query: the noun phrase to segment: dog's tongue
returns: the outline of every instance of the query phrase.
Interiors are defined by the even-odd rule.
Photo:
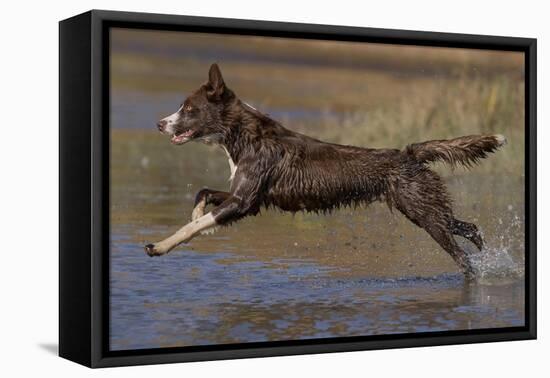
[[[194,131],[190,130],[188,130],[184,132],[185,133],[175,135],[171,137],[171,142],[175,144],[179,144],[188,141],[189,138],[193,135]]]

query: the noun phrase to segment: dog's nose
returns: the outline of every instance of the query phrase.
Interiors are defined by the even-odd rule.
[[[167,123],[166,121],[162,120],[157,123],[157,128],[158,126],[159,131],[163,132]]]

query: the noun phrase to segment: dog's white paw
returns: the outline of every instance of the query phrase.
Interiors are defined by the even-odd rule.
[[[150,257],[156,256],[160,256],[163,255],[167,253],[167,251],[158,246],[154,244],[148,244],[144,247],[146,252]]]
[[[219,230],[219,226],[214,226],[200,232],[202,236],[203,235],[211,235],[215,233],[215,232]]]
[[[194,221],[201,217],[205,214],[204,212],[206,204],[204,199],[196,205],[192,212],[192,216],[191,217],[192,221]]]

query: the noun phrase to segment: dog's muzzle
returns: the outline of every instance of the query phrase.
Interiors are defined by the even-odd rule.
[[[160,132],[163,133],[165,132],[166,124],[167,126],[167,121],[163,120],[160,120],[157,124],[157,126]]]

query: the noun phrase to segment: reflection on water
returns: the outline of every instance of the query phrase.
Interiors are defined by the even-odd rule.
[[[190,144],[180,148],[169,145],[163,136],[131,130],[114,130],[112,134],[111,191],[111,346],[112,350],[262,341],[519,326],[524,324],[523,178],[458,171],[445,179],[455,200],[456,214],[463,219],[477,223],[483,231],[487,249],[481,253],[463,239],[458,242],[471,253],[480,276],[477,283],[465,283],[451,258],[422,231],[398,214],[391,214],[384,205],[374,204],[365,209],[343,209],[328,216],[309,214],[290,214],[268,211],[207,236],[200,236],[163,257],[150,259],[143,251],[143,244],[168,236],[189,219],[195,193],[204,186],[226,190],[229,171],[224,153],[214,148]]]

